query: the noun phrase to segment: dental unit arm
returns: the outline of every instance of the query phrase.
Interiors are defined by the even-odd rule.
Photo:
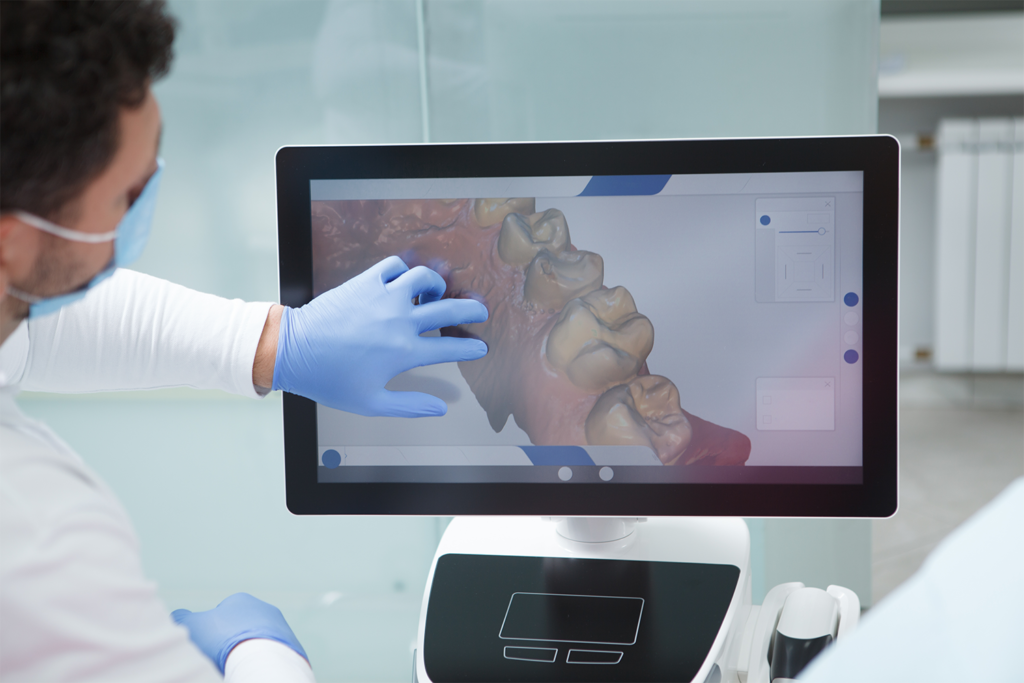
[[[421,611],[412,682],[582,680],[593,681],[684,680],[696,683],[788,683],[825,647],[856,629],[861,603],[853,590],[833,585],[823,590],[795,582],[781,584],[768,591],[761,605],[752,605],[749,531],[740,518],[488,518],[456,517],[445,532],[431,566]],[[628,600],[641,606],[627,628],[611,628],[605,636],[595,636],[592,623],[613,621],[628,612]],[[574,609],[582,614],[574,625]]]
[[[811,660],[834,641],[843,638],[855,629],[860,616],[860,601],[855,591],[831,584],[826,590],[806,587],[801,582],[791,582],[778,585],[771,589],[760,606],[751,606],[745,624],[736,662],[736,672],[740,683],[786,683],[795,679]]]

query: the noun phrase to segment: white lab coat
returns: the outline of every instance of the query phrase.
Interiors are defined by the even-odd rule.
[[[224,300],[131,271],[119,270],[110,280],[59,313],[22,324],[0,349],[0,642],[0,681],[84,681],[123,682],[219,681],[219,671],[190,641],[186,629],[173,623],[152,582],[145,578],[133,527],[115,495],[64,441],[42,424],[22,414],[13,399],[19,389],[56,392],[87,392],[183,386],[214,388],[256,398],[251,376],[256,347],[271,304]],[[305,660],[283,644],[264,639],[245,641],[227,659],[225,679],[233,683],[310,681],[314,678]]]

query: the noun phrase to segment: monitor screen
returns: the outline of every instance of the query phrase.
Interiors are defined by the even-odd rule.
[[[791,169],[742,170],[682,168],[640,174],[633,158],[629,172],[551,173],[541,161],[515,174],[486,174],[480,163],[443,170],[436,164],[395,164],[388,175],[344,172],[352,163],[339,163],[335,172],[305,174],[303,229],[307,251],[301,281],[313,297],[342,284],[389,255],[436,270],[446,281],[446,296],[477,299],[488,307],[488,321],[429,333],[483,339],[489,354],[480,360],[415,368],[391,380],[388,389],[426,392],[444,399],[449,411],[442,417],[412,419],[359,416],[305,401],[306,421],[285,420],[287,458],[308,457],[303,487],[325,501],[355,491],[412,491],[417,499],[439,497],[419,510],[404,504],[376,512],[454,513],[489,489],[514,493],[502,504],[480,500],[469,512],[510,514],[654,514],[666,504],[675,513],[700,513],[672,500],[700,500],[714,489],[764,500],[766,491],[871,490],[865,466],[866,394],[875,353],[895,353],[895,325],[871,299],[870,273],[880,271],[866,247],[866,176],[880,172],[868,164]],[[413,156],[498,153],[500,146],[418,146]],[[570,154],[598,144],[625,155],[628,146],[654,143],[562,143]],[[576,499],[591,501],[576,513],[562,505]],[[459,490],[464,502],[445,506],[443,499]],[[558,502],[537,507],[537,492]],[[643,510],[647,495],[664,500]],[[403,148],[379,147],[383,157]]]

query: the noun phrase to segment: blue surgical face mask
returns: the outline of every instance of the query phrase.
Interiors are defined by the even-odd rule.
[[[85,285],[69,293],[47,297],[41,297],[7,286],[7,293],[30,304],[29,311],[30,319],[54,313],[62,307],[80,299],[91,289],[112,275],[115,269],[134,262],[141,254],[149,236],[155,207],[155,202],[164,164],[163,159],[157,159],[157,168],[141,192],[113,231],[102,233],[90,233],[68,229],[26,212],[18,211],[11,212],[23,222],[37,229],[71,241],[89,243],[115,242],[115,252],[112,261]]]

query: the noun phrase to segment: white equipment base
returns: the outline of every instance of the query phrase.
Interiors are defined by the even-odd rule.
[[[853,592],[834,585],[824,592],[791,582],[771,589],[762,606],[751,606],[750,545],[748,526],[740,518],[552,519],[512,517],[455,517],[441,540],[430,569],[421,611],[413,676],[414,683],[447,683],[451,681],[692,681],[696,683],[770,683],[769,656],[787,597],[799,593],[785,614],[797,641],[813,639],[821,628],[832,631],[815,639],[830,642],[856,626],[860,603]],[[795,638],[778,638],[780,646]]]

